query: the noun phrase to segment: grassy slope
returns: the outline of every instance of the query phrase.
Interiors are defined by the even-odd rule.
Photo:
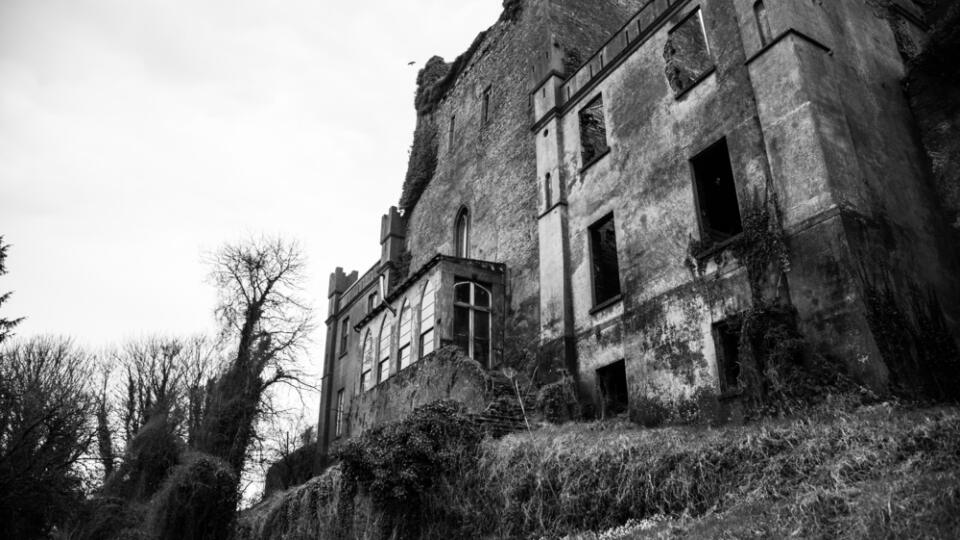
[[[718,429],[699,427],[642,428],[626,423],[575,423],[484,441],[475,466],[438,476],[422,505],[425,521],[421,538],[566,538],[570,540],[615,540],[659,538],[957,538],[960,527],[960,407],[919,408],[882,404],[844,412],[810,413],[800,418]],[[355,508],[348,517],[339,514],[340,473],[334,471],[274,498],[243,518],[241,539],[362,538],[361,528],[347,534],[334,532],[338,521],[368,524],[380,521],[377,514]],[[842,402],[822,405],[824,411],[844,410]]]
[[[957,538],[960,533],[960,408],[905,409],[884,405],[847,413],[723,430],[676,428],[642,431],[627,426],[593,432],[585,426],[569,426],[504,440],[500,453],[515,477],[524,477],[518,455],[527,455],[540,487],[529,494],[527,531],[558,538],[567,527],[599,520],[601,533],[566,534],[569,540],[667,538]],[[570,486],[558,488],[555,475]],[[612,528],[609,520],[627,524]],[[528,527],[536,521],[544,526]]]

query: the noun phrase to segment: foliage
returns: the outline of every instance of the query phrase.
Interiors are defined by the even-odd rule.
[[[150,499],[159,489],[177,463],[186,446],[176,433],[175,426],[171,423],[167,414],[159,413],[153,416],[130,441],[123,460],[115,472],[106,480],[103,491],[107,495],[121,498],[128,501],[144,502]]]
[[[72,528],[67,529],[65,536],[71,540],[117,540],[129,538],[146,538],[146,532],[142,530],[145,517],[145,506],[122,498],[106,496],[99,494],[86,500],[80,505],[80,509],[76,518],[72,524]]]
[[[514,22],[518,20],[523,10],[523,4],[524,0],[503,0],[503,11],[500,16],[499,20],[501,21]]]
[[[947,537],[960,525],[960,494],[955,488],[960,477],[960,409],[902,409],[889,404],[851,410],[851,404],[837,397],[797,419],[718,430],[693,427],[646,429],[627,423],[572,423],[480,442],[479,450],[453,468],[437,469],[425,496],[407,502],[426,516],[409,535],[425,539],[472,538],[596,538],[590,531],[607,531],[600,538],[681,537],[698,538],[732,537],[883,538],[910,536]],[[245,518],[239,539],[387,538],[396,532],[389,527],[359,531],[359,527],[385,521],[383,510],[371,512],[335,470],[270,501]],[[357,527],[350,531],[340,528],[344,523]],[[723,534],[728,527],[738,533]]]
[[[179,465],[174,469],[150,505],[149,523],[157,540],[225,540],[230,537],[235,514],[238,476],[227,463],[208,455],[185,452]]]
[[[78,504],[83,494],[81,472],[78,468],[82,457],[92,443],[94,430],[91,420],[94,409],[94,401],[88,383],[92,371],[89,358],[67,340],[40,336],[24,342],[16,342],[0,351],[0,536],[8,538],[33,538],[43,536],[51,527],[64,521]]]
[[[2,343],[11,336],[12,331],[22,320],[22,318],[14,319],[9,319],[0,317],[0,343]],[[5,275],[7,271],[5,263],[7,252],[10,246],[4,243],[4,239],[0,235],[0,276]],[[5,293],[0,293],[0,307],[10,298],[12,293],[9,292]]]
[[[225,246],[213,255],[211,278],[219,292],[218,314],[222,324],[222,339],[236,344],[234,357],[221,375],[208,386],[204,407],[202,426],[198,434],[196,445],[197,449],[225,460],[236,471],[241,471],[249,448],[256,435],[256,423],[269,407],[267,390],[277,384],[301,384],[298,372],[293,367],[302,352],[312,326],[310,309],[300,297],[304,276],[304,259],[297,246],[277,239],[264,239]]]
[[[863,278],[868,319],[889,372],[890,389],[896,395],[910,399],[930,399],[938,401],[960,401],[960,353],[936,297],[932,292],[925,295],[914,289],[908,293],[907,307],[898,298],[890,279],[873,281]]]
[[[555,382],[542,386],[538,391],[536,397],[536,408],[549,422],[560,423],[581,418],[581,409],[577,394],[575,381],[568,375]]]
[[[424,497],[433,486],[439,475],[451,472],[470,462],[482,437],[482,430],[470,419],[462,405],[450,400],[437,402],[417,409],[402,421],[380,426],[346,442],[337,453],[347,483],[355,485],[371,496],[375,504],[400,522],[416,521],[422,517],[417,515]]]
[[[436,121],[432,116],[420,116],[414,135],[414,140],[410,152],[407,172],[401,195],[400,207],[405,212],[411,211],[434,176],[438,161],[438,141]]]

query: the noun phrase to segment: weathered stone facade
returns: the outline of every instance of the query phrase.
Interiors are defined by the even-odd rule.
[[[891,379],[890,348],[879,331],[872,293],[880,286],[908,312],[920,299],[936,298],[936,319],[954,336],[960,319],[956,256],[902,83],[910,50],[927,36],[922,13],[909,1],[727,0],[528,0],[506,2],[504,16],[451,65],[434,58],[419,78],[417,133],[400,208],[384,217],[381,260],[362,277],[337,270],[331,279],[326,359],[320,423],[321,453],[372,425],[396,417],[426,397],[460,397],[482,408],[482,391],[465,381],[438,385],[452,375],[433,366],[416,376],[424,352],[457,343],[486,369],[517,368],[544,382],[566,372],[575,377],[582,397],[603,413],[615,393],[636,420],[687,402],[715,402],[725,394],[731,367],[724,321],[735,319],[766,296],[796,307],[802,331],[818,353],[843,364],[860,381],[882,392]],[[751,214],[772,216],[786,243],[786,258],[763,283],[736,249]],[[386,299],[372,298],[382,274]]]

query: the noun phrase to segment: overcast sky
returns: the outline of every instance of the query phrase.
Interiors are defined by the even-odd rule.
[[[337,266],[364,271],[379,257],[379,217],[398,200],[415,120],[412,102],[417,71],[433,53],[451,60],[499,16],[501,0],[369,0],[364,2],[311,0],[0,0],[0,233],[12,246],[8,260],[9,274],[0,279],[0,292],[15,291],[3,314],[27,316],[19,336],[49,333],[68,335],[93,348],[149,333],[186,334],[213,329],[213,290],[205,280],[204,254],[226,241],[262,233],[277,234],[302,242],[311,274],[310,292],[320,321],[326,316],[327,275]],[[316,332],[311,369],[319,373],[323,331]]]

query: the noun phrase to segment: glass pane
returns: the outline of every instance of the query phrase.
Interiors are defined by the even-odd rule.
[[[470,304],[470,292],[472,285],[471,283],[460,283],[455,286],[455,302]]]
[[[380,381],[382,382],[388,379],[390,375],[389,366],[390,368],[389,361],[389,357],[380,363]]]
[[[420,352],[421,358],[433,352],[434,350],[434,333],[433,329],[431,329],[424,333],[421,338],[421,343]]]
[[[475,286],[475,298],[474,305],[482,307],[490,307],[490,295],[487,290],[480,286]]]
[[[474,339],[474,354],[473,359],[480,363],[482,366],[489,366],[489,340]]]
[[[475,311],[474,314],[475,321],[474,326],[475,338],[480,339],[489,339],[490,335],[490,314],[487,312],[479,311]]]
[[[408,345],[400,349],[399,353],[400,361],[400,369],[404,369],[410,365],[410,346]]]
[[[458,306],[454,308],[454,336],[469,336],[469,320],[470,312],[469,308]]]

